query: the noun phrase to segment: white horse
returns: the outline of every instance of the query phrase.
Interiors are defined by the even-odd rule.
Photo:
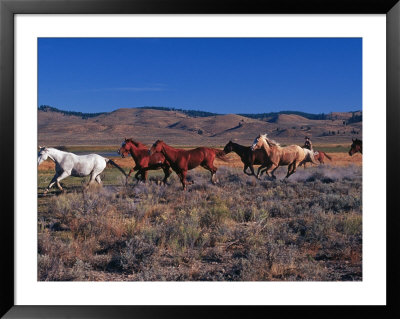
[[[55,183],[60,190],[63,190],[60,184],[60,181],[69,176],[82,177],[90,175],[89,185],[95,181],[101,185],[101,180],[100,175],[106,167],[108,162],[118,168],[126,177],[127,175],[121,167],[111,160],[96,154],[82,155],[78,155],[68,152],[61,151],[55,148],[39,147],[40,149],[38,155],[38,166],[48,158],[54,161],[56,165],[56,173],[49,184],[44,193],[45,195]]]

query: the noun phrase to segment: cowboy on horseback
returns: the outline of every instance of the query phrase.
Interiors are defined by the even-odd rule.
[[[307,135],[305,138],[305,142],[303,148],[304,148],[308,149],[312,151],[313,150],[312,148],[312,144],[310,139]]]

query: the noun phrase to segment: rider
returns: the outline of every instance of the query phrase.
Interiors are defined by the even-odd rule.
[[[311,141],[309,137],[307,135],[305,138],[305,142],[303,148],[306,148],[310,150],[313,150]]]

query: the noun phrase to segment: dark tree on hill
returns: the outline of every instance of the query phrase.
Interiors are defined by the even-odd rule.
[[[106,114],[106,112],[96,113],[85,113],[72,111],[68,111],[60,110],[56,108],[46,105],[41,105],[38,109],[45,112],[51,111],[52,112],[60,113],[64,115],[73,116],[77,116],[82,118],[83,119],[84,119],[95,117],[104,114]]]

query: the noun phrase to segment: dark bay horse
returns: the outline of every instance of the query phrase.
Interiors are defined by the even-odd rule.
[[[225,155],[224,151],[216,149],[204,147],[200,147],[190,150],[176,149],[168,145],[164,142],[160,140],[157,140],[148,151],[151,156],[155,154],[160,153],[165,156],[165,157],[170,164],[172,168],[177,174],[181,181],[184,191],[186,188],[187,183],[186,179],[187,171],[195,168],[199,166],[203,167],[211,172],[211,182],[215,185],[215,176],[217,169],[213,164],[216,157],[223,160]]]
[[[254,175],[257,178],[259,178],[259,174],[261,169],[266,168],[269,162],[269,158],[263,149],[259,149],[252,151],[250,146],[245,146],[229,141],[224,148],[225,155],[233,151],[240,157],[242,162],[244,165],[243,172],[250,176]],[[262,165],[258,168],[257,175],[254,172],[253,165]],[[251,174],[247,172],[247,168],[250,168]]]
[[[349,151],[349,155],[351,156],[356,153],[359,152],[362,154],[362,141],[357,139],[352,139],[352,143],[351,147]]]
[[[164,185],[171,173],[169,163],[161,153],[157,153],[150,156],[148,150],[147,146],[139,142],[132,139],[125,139],[117,153],[123,158],[130,153],[136,165],[133,169],[131,169],[128,175],[129,177],[132,171],[139,171],[135,174],[135,178],[138,180],[146,181],[148,173],[148,170],[154,170],[163,169],[165,175],[163,181]]]

